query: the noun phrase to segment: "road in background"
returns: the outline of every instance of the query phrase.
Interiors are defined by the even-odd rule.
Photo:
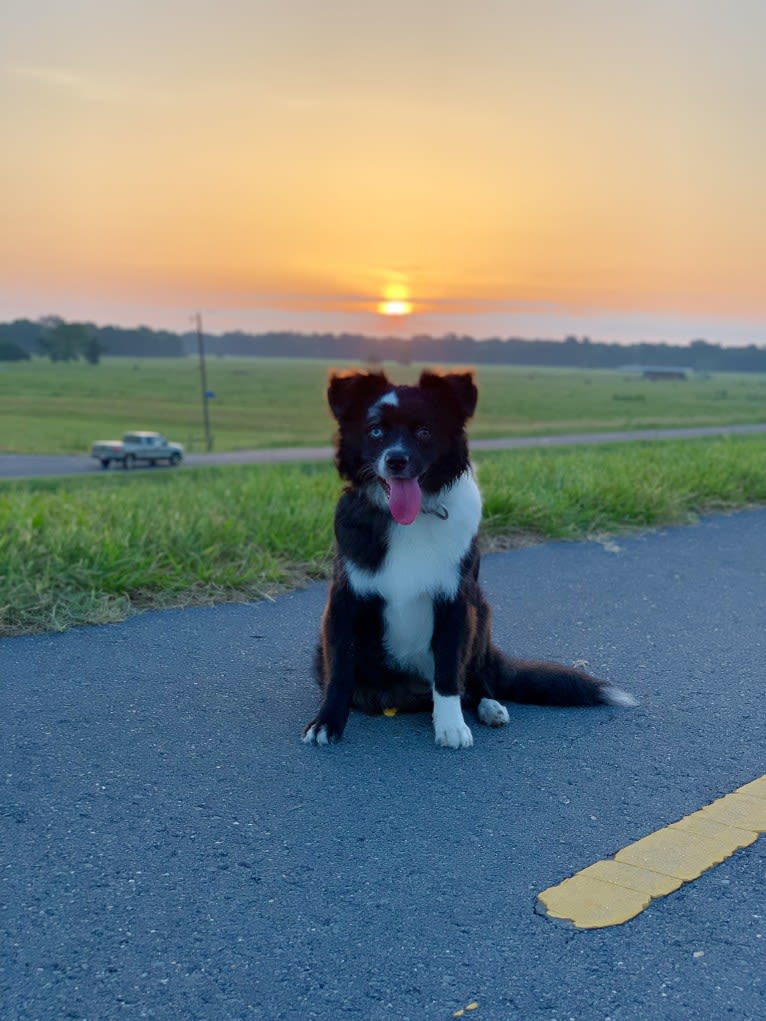
[[[471,447],[475,450],[509,449],[672,439],[699,438],[710,436],[766,433],[766,423],[737,425],[573,434],[483,439],[471,440]],[[104,474],[100,464],[92,457],[72,455],[28,455],[0,454],[0,477],[33,477],[56,476],[85,473]],[[334,451],[329,447],[298,447],[294,448],[276,448],[186,455],[183,464],[188,467],[217,465],[331,461]]]
[[[766,1014],[766,837],[615,929],[582,931],[534,912],[538,892],[764,773],[764,663],[766,659],[766,509],[703,519],[699,525],[599,543],[554,543],[485,558],[482,570],[500,645],[518,655],[579,660],[637,695],[640,707],[558,710],[511,706],[511,726],[495,731],[473,724],[475,747],[459,752],[435,748],[428,715],[368,718],[353,713],[344,740],[330,749],[303,746],[299,734],[318,704],[309,666],[326,588],[317,584],[269,603],[147,613],[120,624],[0,642],[0,746],[2,753],[0,908],[0,1016],[6,1021],[125,1018],[161,1021],[447,1021],[471,1003],[474,1021],[721,1021],[762,1021]]]

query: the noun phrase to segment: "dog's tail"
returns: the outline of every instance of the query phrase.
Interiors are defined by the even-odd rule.
[[[526,661],[511,658],[492,646],[486,663],[490,673],[490,683],[497,699],[520,703],[563,707],[609,705],[629,707],[637,704],[636,699],[628,693],[606,681],[593,677],[581,669],[545,661]]]

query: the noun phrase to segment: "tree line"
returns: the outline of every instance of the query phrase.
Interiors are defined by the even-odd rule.
[[[228,332],[217,335],[205,334],[205,346],[209,355],[314,358],[377,362],[383,361],[473,364],[511,364],[537,366],[617,369],[632,366],[685,369],[708,372],[719,371],[766,372],[766,347],[753,344],[740,347],[726,347],[697,338],[687,346],[662,343],[619,344],[569,336],[561,340],[492,337],[483,340],[452,334],[437,337],[418,335],[408,338],[372,338],[357,334],[270,332],[255,334]],[[197,352],[197,334],[155,330],[148,327],[127,328],[67,322],[57,316],[37,321],[22,319],[0,325],[0,360],[23,359],[39,355],[61,363],[82,358],[96,365],[103,354],[120,357],[183,357]]]
[[[110,326],[99,327],[92,323],[70,322],[54,316],[36,321],[22,319],[0,325],[0,360],[23,360],[39,354],[57,362],[70,362],[81,358],[96,365],[104,354],[127,357],[184,357],[187,352],[183,337],[169,331],[156,331],[147,327],[125,328]]]

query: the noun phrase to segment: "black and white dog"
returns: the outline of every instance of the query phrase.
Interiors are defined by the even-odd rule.
[[[463,708],[474,709],[481,723],[497,727],[509,722],[508,712],[500,700],[564,706],[607,704],[634,705],[632,696],[579,670],[551,663],[510,660],[491,643],[491,613],[480,588],[477,536],[481,515],[481,497],[470,462],[464,426],[476,408],[477,390],[471,372],[442,374],[424,371],[417,386],[394,386],[382,373],[331,374],[327,401],[338,424],[336,464],[340,475],[348,483],[337,505],[335,517],[336,557],[316,658],[316,674],[323,695],[318,715],[304,730],[305,743],[323,745],[342,736],[351,706],[374,715],[390,708],[402,712],[432,709],[436,744],[456,749],[472,746],[472,733],[464,719]]]

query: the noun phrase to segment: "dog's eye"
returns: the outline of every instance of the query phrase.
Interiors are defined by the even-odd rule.
[[[431,430],[424,426],[419,428],[416,432],[416,436],[418,440],[422,441],[426,441],[430,439],[432,435]]]
[[[383,428],[378,425],[374,425],[369,427],[368,431],[368,435],[374,440],[379,440],[383,438],[384,432]]]

